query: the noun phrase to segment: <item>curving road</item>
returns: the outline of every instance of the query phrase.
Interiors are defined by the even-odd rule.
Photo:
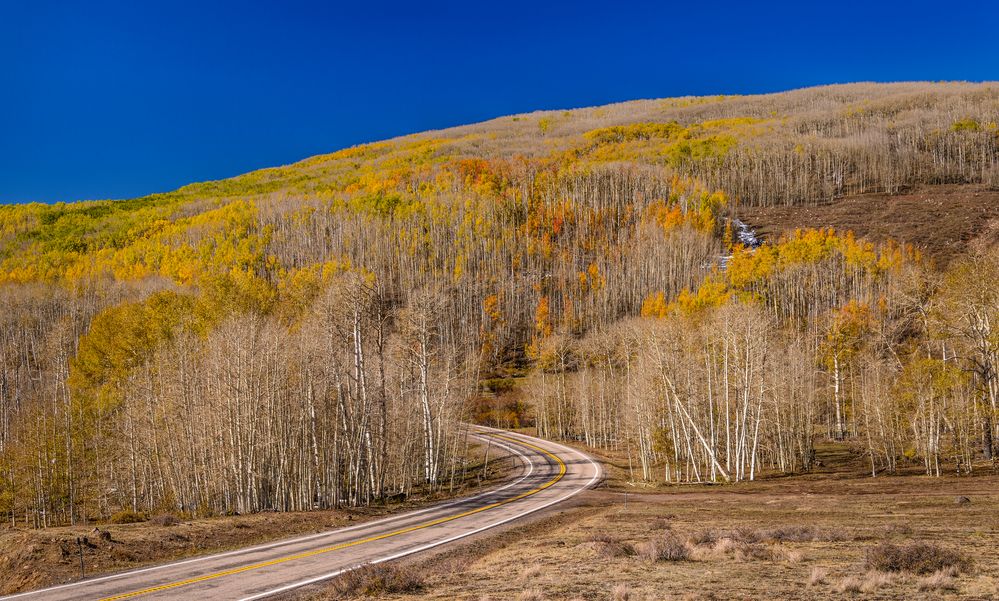
[[[585,454],[565,446],[520,434],[479,427],[474,435],[519,457],[522,469],[511,481],[500,487],[477,495],[355,526],[214,555],[210,555],[10,596],[2,599],[47,600],[90,599],[106,601],[135,598],[150,599],[176,599],[251,600],[264,598],[331,578],[362,564],[385,562],[440,546],[509,522],[563,501],[596,484],[603,475],[600,466]]]

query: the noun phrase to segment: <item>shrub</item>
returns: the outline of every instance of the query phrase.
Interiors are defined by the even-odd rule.
[[[160,526],[174,526],[180,524],[180,520],[176,516],[169,514],[162,514],[154,517],[149,521],[154,524]]]
[[[736,550],[737,554],[741,559],[749,561],[754,560],[771,561],[777,558],[777,555],[771,547],[760,543],[752,542],[744,542],[737,545]]]
[[[848,537],[845,533],[822,529],[812,526],[785,526],[759,532],[757,536],[763,539],[768,539],[783,542],[830,542],[846,540]]]
[[[782,542],[831,542],[845,540],[849,537],[845,533],[822,529],[812,526],[802,526],[785,526],[769,529],[740,528],[729,530],[703,530],[696,533],[691,537],[691,542],[696,545],[715,545],[719,540],[728,539],[741,543],[760,543],[769,541]]]
[[[145,514],[126,509],[113,514],[110,519],[111,523],[118,524],[127,524],[143,522],[147,520]]]
[[[636,548],[639,555],[648,560],[658,562],[687,561],[690,556],[690,550],[687,544],[671,533],[667,533],[654,539],[640,544]]]
[[[889,543],[883,543],[867,550],[865,564],[868,569],[886,572],[910,572],[918,574],[928,574],[951,567],[959,570],[967,567],[970,562],[958,552],[937,545],[923,542],[915,542],[905,545],[897,545]]]
[[[967,131],[974,132],[979,131],[981,128],[980,124],[975,120],[971,118],[964,118],[953,123],[950,130],[957,132],[963,132]]]
[[[690,540],[693,545],[713,545],[721,538],[718,533],[713,530],[701,530],[691,535]]]
[[[619,557],[632,556],[636,554],[636,550],[632,544],[625,541],[621,541],[605,533],[597,533],[590,536],[588,540],[598,554],[604,557]]]
[[[412,568],[387,564],[375,564],[363,566],[345,573],[333,581],[331,586],[335,595],[339,598],[362,596],[373,596],[385,594],[412,593],[422,590],[424,583],[422,575]]]

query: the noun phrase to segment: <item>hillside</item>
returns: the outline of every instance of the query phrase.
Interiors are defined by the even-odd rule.
[[[822,227],[854,232],[858,237],[880,242],[891,240],[910,244],[919,249],[927,259],[942,267],[963,253],[974,241],[984,241],[990,244],[999,240],[999,191],[985,186],[962,184],[938,184],[917,187],[894,194],[876,193],[843,196],[806,206],[751,207],[739,211],[739,217],[756,228],[759,235],[772,240],[798,229]]]
[[[0,206],[0,365],[0,514],[31,526],[105,519],[122,512],[206,515],[362,505],[399,493],[444,487],[462,474],[466,443],[458,424],[472,413],[493,424],[533,423],[542,435],[626,452],[644,482],[735,481],[811,469],[816,437],[855,441],[864,448],[873,474],[911,462],[939,475],[942,461],[964,471],[992,456],[996,431],[995,341],[974,317],[999,312],[995,283],[999,259],[988,243],[999,170],[999,84],[906,83],[830,86],[762,96],[677,98],[528,114],[358,146],[284,166],[132,200]],[[932,233],[902,219],[924,209],[911,190],[933,190],[942,227]],[[742,248],[733,238],[732,218],[742,218],[771,235],[761,249]],[[897,204],[885,230],[853,219],[874,200]]]

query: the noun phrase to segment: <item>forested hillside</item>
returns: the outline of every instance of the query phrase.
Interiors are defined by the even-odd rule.
[[[0,516],[33,526],[107,518],[121,510],[199,514],[304,509],[368,503],[400,492],[447,487],[463,470],[466,442],[460,423],[473,416],[473,401],[518,374],[532,410],[477,403],[477,418],[501,424],[533,417],[541,435],[626,451],[641,478],[649,481],[737,480],[809,470],[817,437],[852,441],[866,450],[872,474],[916,462],[931,474],[967,470],[996,453],[999,333],[999,251],[980,240],[944,267],[904,242],[860,240],[848,232],[804,228],[753,247],[742,244],[734,221],[745,207],[809,206],[850,194],[899,192],[943,183],[999,188],[999,84],[856,84],[760,96],[676,98],[516,116],[350,148],[289,165],[134,200],[0,206]]]

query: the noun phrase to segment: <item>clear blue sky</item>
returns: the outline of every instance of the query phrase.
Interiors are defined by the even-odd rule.
[[[778,0],[767,2],[506,2],[421,3],[417,2],[198,1],[63,2],[0,0],[0,202],[131,197],[280,164],[366,141],[538,109],[572,108],[629,99],[697,94],[767,92],[826,83],[866,80],[999,80],[999,10],[994,2],[805,2]]]

